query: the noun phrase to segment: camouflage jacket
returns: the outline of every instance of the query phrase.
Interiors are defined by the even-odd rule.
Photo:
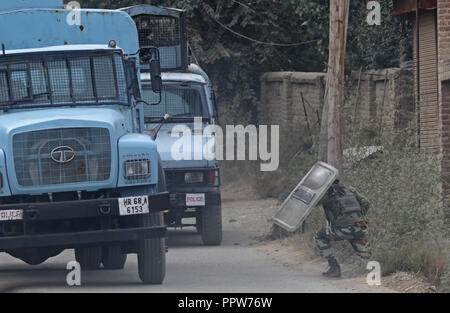
[[[327,219],[331,225],[338,226],[344,226],[353,225],[356,223],[361,222],[365,220],[364,216],[366,215],[370,207],[369,201],[352,187],[345,188],[344,186],[341,186],[354,195],[360,206],[360,210],[358,212],[344,213],[342,206],[337,199],[339,195],[327,192],[327,193],[324,197],[319,204],[323,206],[325,213]]]

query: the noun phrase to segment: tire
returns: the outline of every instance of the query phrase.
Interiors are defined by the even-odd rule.
[[[105,269],[112,270],[119,270],[124,268],[127,258],[127,254],[123,254],[120,246],[114,246],[110,247],[104,247],[103,250],[102,262]]]
[[[82,270],[95,270],[99,269],[102,262],[102,248],[100,247],[85,247],[81,248],[76,248],[75,251],[75,257],[76,261],[80,264]]]
[[[138,262],[138,270],[141,281],[145,284],[162,284],[165,278],[166,270],[166,242],[165,238],[153,238],[139,241]],[[140,219],[143,227],[160,225],[163,218],[162,213],[152,213],[154,214],[145,215]]]
[[[222,210],[221,205],[210,206],[206,207],[202,210],[200,222],[201,222],[201,234],[204,245],[212,246],[216,246],[221,244],[222,240]]]

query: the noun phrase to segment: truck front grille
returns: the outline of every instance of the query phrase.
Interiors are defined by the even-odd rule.
[[[16,175],[19,185],[26,187],[75,183],[104,181],[110,179],[111,163],[111,147],[109,131],[104,128],[61,128],[63,129],[42,130],[17,134],[13,138],[13,150]]]

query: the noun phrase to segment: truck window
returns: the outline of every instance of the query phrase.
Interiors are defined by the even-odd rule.
[[[186,87],[175,85],[164,85],[162,92],[162,100],[160,104],[152,106],[145,106],[144,114],[146,118],[160,118],[167,114],[173,117],[193,118],[196,117],[205,117],[204,104],[201,87]],[[159,99],[159,95],[155,94],[151,89],[145,88],[143,90],[143,97],[146,102],[157,102]]]
[[[128,104],[125,74],[121,54],[115,53],[114,55],[86,56],[73,57],[69,56],[58,56],[25,60],[14,60],[14,63],[9,63],[3,60],[0,64],[0,107],[19,108],[30,104],[39,106],[65,104],[100,104],[117,103]]]

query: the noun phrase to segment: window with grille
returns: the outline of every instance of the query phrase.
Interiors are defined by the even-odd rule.
[[[125,74],[122,56],[118,53],[108,54],[109,55],[64,56],[40,57],[35,55],[28,60],[15,59],[7,63],[8,58],[0,60],[0,107],[15,108],[32,105],[42,106],[72,103],[73,104],[85,104],[94,103],[98,104],[113,103],[128,104]]]
[[[162,117],[166,114],[168,114],[172,117],[186,118],[205,117],[204,102],[203,92],[200,86],[195,86],[185,87],[178,85],[164,85],[161,95],[162,98],[160,104],[151,106],[145,106],[145,110],[144,113],[146,118],[158,118]],[[146,102],[153,103],[159,101],[159,95],[144,86],[143,91],[143,97]]]
[[[150,46],[156,46],[160,47],[167,46],[175,46],[180,44],[180,32],[179,19],[169,16],[147,15],[145,14],[136,16],[133,18],[137,26],[140,44],[141,47]]]

